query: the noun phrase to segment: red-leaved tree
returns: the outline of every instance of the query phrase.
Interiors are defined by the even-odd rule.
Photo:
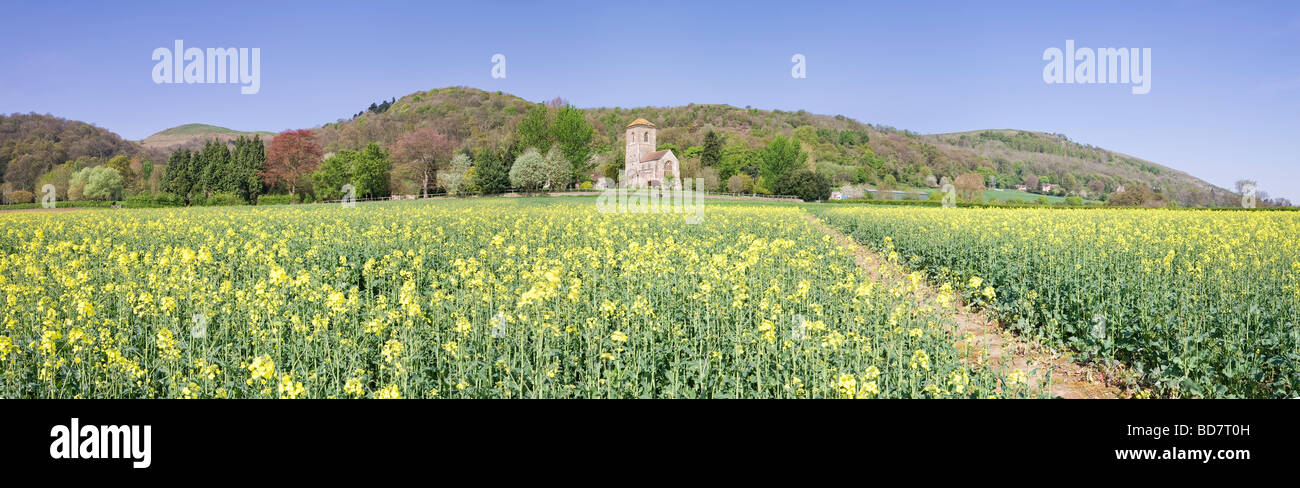
[[[315,140],[313,132],[307,129],[285,131],[275,136],[269,145],[262,175],[264,182],[269,185],[283,184],[288,187],[291,194],[296,193],[296,189],[307,181],[307,177],[315,171],[321,160],[322,150]]]
[[[437,171],[449,161],[457,145],[454,139],[432,128],[422,128],[400,135],[392,147],[393,158],[403,172],[413,175],[422,181],[422,195],[427,197],[430,188],[436,184]]]

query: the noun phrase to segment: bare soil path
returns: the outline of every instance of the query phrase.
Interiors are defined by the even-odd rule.
[[[966,362],[973,367],[989,367],[1007,372],[1018,369],[1025,371],[1031,387],[1050,396],[1072,399],[1085,398],[1119,398],[1125,396],[1119,388],[1105,384],[1103,375],[1093,368],[1081,366],[1073,362],[1069,356],[1039,345],[1011,333],[981,312],[971,310],[960,302],[952,304],[953,315],[956,325],[957,347],[967,357]],[[832,237],[839,244],[852,252],[858,266],[864,269],[876,280],[886,283],[906,281],[907,272],[900,266],[861,245],[845,234],[810,214],[808,220]],[[927,292],[937,298],[939,292],[932,287],[927,287]]]

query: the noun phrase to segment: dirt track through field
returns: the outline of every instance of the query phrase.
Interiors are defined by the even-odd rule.
[[[958,340],[957,347],[966,357],[967,364],[973,368],[989,367],[1007,373],[1017,369],[1025,371],[1030,387],[1051,396],[1070,399],[1087,398],[1118,398],[1124,396],[1118,388],[1106,385],[1101,379],[1102,375],[1094,369],[1078,365],[1065,356],[1016,336],[982,313],[970,310],[958,301],[952,305]],[[860,245],[850,237],[810,214],[808,220],[832,237],[838,243],[852,252],[858,266],[864,269],[876,280],[886,283],[905,281],[907,273],[901,266],[889,262],[882,256]],[[925,293],[937,298],[938,291],[928,286]]]

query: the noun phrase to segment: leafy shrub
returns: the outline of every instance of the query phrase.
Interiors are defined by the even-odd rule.
[[[289,195],[271,195],[260,195],[257,200],[256,205],[285,205],[293,203],[296,203],[296,199]]]
[[[105,166],[80,169],[72,175],[69,184],[68,197],[72,200],[116,200],[122,195],[124,180],[122,174],[113,168]]]
[[[799,169],[778,178],[773,188],[776,193],[784,195],[794,195],[807,202],[829,200],[831,189],[830,180],[823,175],[807,169]]]
[[[23,190],[20,190],[9,193],[8,198],[11,203],[21,204],[34,202],[35,197],[34,193]]]
[[[129,208],[154,208],[180,206],[184,206],[185,202],[181,197],[168,193],[161,193],[153,194],[143,193],[127,197],[125,201],[125,206]]]
[[[546,161],[536,149],[530,148],[517,158],[509,172],[509,178],[512,185],[526,191],[535,191],[541,188],[547,181],[547,172]]]
[[[753,178],[746,174],[737,174],[730,177],[727,182],[727,190],[732,193],[748,193],[752,191],[753,187]]]
[[[230,206],[243,205],[248,204],[242,198],[232,193],[214,193],[208,197],[203,205],[210,206]]]

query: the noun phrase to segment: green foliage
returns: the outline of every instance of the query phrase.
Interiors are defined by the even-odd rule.
[[[552,133],[550,126],[549,111],[545,105],[537,104],[528,110],[520,121],[516,133],[518,142],[517,151],[523,151],[529,148],[550,148]],[[516,159],[521,153],[515,153]]]
[[[388,153],[376,143],[371,142],[361,151],[343,150],[325,159],[311,176],[314,191],[318,199],[327,200],[340,200],[343,196],[342,187],[348,183],[354,186],[356,198],[384,197],[389,195],[389,186],[391,165]]]
[[[206,197],[203,204],[205,206],[230,206],[245,205],[248,203],[235,194],[226,192],[216,192]]]
[[[281,194],[273,195],[269,194],[258,195],[257,205],[287,205],[293,203],[297,203],[293,195]]]
[[[561,190],[567,188],[572,181],[571,167],[558,145],[551,147],[544,158],[546,181],[544,187],[552,191]]]
[[[233,143],[233,151],[228,143],[215,140],[207,140],[200,151],[179,149],[171,153],[161,180],[161,190],[189,200],[194,193],[202,194],[205,198],[215,192],[231,193],[246,201],[252,200],[264,190],[260,174],[264,167],[266,159],[266,149],[259,136],[251,138],[240,136]],[[152,162],[148,169],[152,173]]]
[[[350,151],[343,151],[324,159],[311,176],[314,193],[320,198],[326,200],[341,200],[343,185],[350,183],[352,179],[354,152]]]
[[[179,149],[170,154],[161,185],[163,191],[180,196],[188,201],[188,197],[194,185],[194,178],[192,166],[197,166],[197,162],[193,152],[187,149]]]
[[[125,182],[132,182],[135,178],[134,172],[130,167],[130,159],[125,155],[118,155],[110,159],[106,166],[118,171],[122,175]]]
[[[778,135],[773,139],[761,153],[762,162],[760,168],[760,175],[770,181],[776,181],[781,177],[797,169],[804,167],[808,158],[808,154],[800,149],[797,142]]]
[[[828,178],[821,174],[807,169],[799,169],[783,175],[777,179],[773,189],[776,194],[785,195],[794,195],[807,202],[828,200],[831,192],[831,186]]]
[[[573,182],[585,179],[587,175],[594,167],[591,157],[592,152],[591,145],[594,132],[592,127],[587,121],[584,112],[580,109],[567,105],[558,109],[553,126],[554,140],[568,163],[570,174],[566,181]]]
[[[468,155],[462,152],[458,152],[451,160],[446,171],[439,174],[439,179],[448,194],[455,195],[459,195],[466,194],[471,185],[470,177],[469,173],[472,168],[473,162]]]
[[[145,193],[129,196],[125,199],[124,206],[128,208],[157,208],[183,206],[185,205],[185,200],[178,196],[167,193],[159,193],[155,194]]]
[[[484,194],[493,194],[502,193],[510,187],[510,176],[504,164],[490,149],[482,148],[476,156],[476,165],[473,179],[475,187]]]
[[[251,138],[240,136],[235,140],[231,163],[227,170],[231,173],[228,177],[231,190],[245,200],[254,202],[264,189],[260,173],[264,169],[266,158],[266,148],[259,135],[255,135]]]
[[[59,165],[55,167],[39,178],[34,189],[38,190],[46,184],[53,184],[56,188],[56,197],[60,200],[68,200],[67,194],[71,177],[74,172],[75,163],[70,161]]]
[[[548,182],[548,170],[544,157],[534,148],[529,148],[517,157],[509,172],[510,183],[515,187],[525,191],[538,191]]]
[[[118,171],[106,166],[100,166],[91,168],[84,168],[73,174],[70,182],[69,197],[73,200],[116,200],[121,198],[123,191],[123,177]]]
[[[865,144],[869,143],[869,136],[864,132],[853,130],[845,130],[838,133],[838,143],[847,146],[853,146]]]
[[[720,178],[729,180],[734,175],[743,173],[749,176],[752,180],[758,173],[763,160],[761,151],[749,148],[741,141],[734,141],[724,146],[721,153],[719,165]]]
[[[356,188],[356,197],[361,198],[385,197],[390,195],[390,177],[392,165],[387,151],[375,142],[369,142],[356,156],[353,160],[353,183]]]

